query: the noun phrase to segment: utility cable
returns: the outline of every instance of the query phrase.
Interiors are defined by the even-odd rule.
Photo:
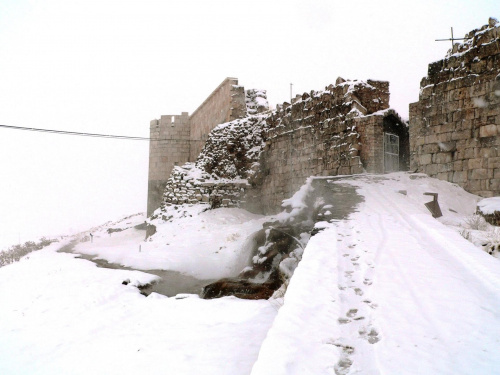
[[[28,127],[24,127],[8,125],[4,125],[0,124],[0,128],[5,128],[15,130],[31,131],[49,133],[54,134],[58,134],[80,136],[92,137],[103,138],[120,139],[129,140],[149,140],[153,141],[172,140],[197,141],[199,140],[194,140],[173,138],[169,138],[161,139],[145,137],[129,136],[118,135],[104,134],[95,133],[79,132],[68,131],[49,129],[45,129]]]

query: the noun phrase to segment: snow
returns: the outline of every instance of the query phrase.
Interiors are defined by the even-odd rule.
[[[30,254],[21,261],[0,269],[0,354],[0,375],[32,374],[40,375],[67,374],[166,374],[248,374],[257,355],[261,343],[276,313],[275,308],[267,301],[247,301],[230,297],[213,300],[203,300],[191,295],[181,295],[176,299],[153,294],[146,298],[133,286],[152,281],[156,277],[143,272],[103,269],[86,260],[76,259],[74,255],[55,252],[63,244],[54,244],[49,248]],[[122,285],[124,280],[132,280],[130,285]]]
[[[492,214],[496,211],[500,212],[500,197],[493,197],[489,198],[486,198],[479,201],[477,205],[482,214]]]
[[[309,374],[487,374],[500,373],[500,291],[500,262],[461,237],[451,225],[459,222],[460,218],[474,212],[476,197],[451,184],[419,175],[412,181],[407,174],[390,174],[391,178],[362,177],[346,181],[358,187],[365,201],[349,219],[330,223],[327,229],[312,237],[289,285],[281,308],[261,348],[258,359],[253,368],[252,375]],[[422,194],[427,191],[438,192],[444,218],[434,220],[423,204],[430,199]],[[399,194],[400,190],[407,190],[407,195]]]
[[[152,268],[177,270],[201,278],[234,275],[249,262],[252,235],[265,221],[288,217],[305,204],[305,196],[311,189],[312,178],[283,206],[289,211],[273,217],[264,217],[233,208],[204,211],[205,206],[179,206],[168,221],[155,220],[158,232],[144,243],[144,231],[134,227],[146,219],[140,215],[93,229],[94,241],[77,243],[77,251],[126,265],[137,270],[98,269],[94,263],[55,250],[67,244],[69,240],[54,244],[0,269],[0,374],[184,374],[273,375],[372,374],[498,374],[500,369],[500,261],[459,235],[467,218],[475,212],[479,198],[452,184],[419,174],[395,173],[381,176],[362,175],[331,178],[331,183],[352,184],[365,199],[347,219],[317,222],[315,227],[321,231],[309,239],[283,299],[252,301],[228,297],[206,301],[193,294],[182,294],[169,298],[154,292],[146,298],[136,287],[156,280],[157,276],[140,271]],[[425,192],[436,192],[444,216],[434,220],[424,204],[432,199]],[[335,205],[324,207],[334,213]],[[123,230],[109,234],[110,228]]]
[[[165,222],[158,220],[151,222],[157,227],[157,232],[149,241],[143,242],[146,232],[133,229],[121,232],[109,234],[104,230],[94,233],[94,242],[79,243],[74,250],[82,254],[97,255],[99,259],[140,270],[150,270],[157,269],[177,271],[201,279],[214,279],[235,276],[248,264],[250,257],[249,251],[251,243],[247,243],[247,238],[253,233],[261,229],[266,217],[253,214],[239,208],[222,208],[215,210],[207,210],[207,205],[180,205],[177,210],[172,209],[167,212],[176,215],[169,221]],[[138,217],[136,224],[144,221],[146,217]]]

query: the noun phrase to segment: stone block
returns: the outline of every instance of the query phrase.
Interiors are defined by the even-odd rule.
[[[488,137],[492,137],[497,135],[498,133],[497,125],[491,124],[489,125],[485,125],[480,127],[479,131],[479,135],[481,138]]]
[[[469,179],[474,180],[478,180],[487,179],[489,175],[488,170],[489,169],[480,168],[478,169],[474,169],[471,171],[469,171]]]
[[[473,159],[469,159],[468,162],[467,166],[469,170],[478,169],[482,168],[483,166],[484,159],[480,158],[477,158]]]
[[[452,182],[454,183],[463,184],[466,180],[467,182],[467,172],[465,171],[456,171],[454,172],[453,173]]]
[[[419,156],[419,161],[420,165],[424,165],[431,164],[432,160],[432,155],[430,154],[424,154]]]
[[[438,172],[438,165],[434,164],[431,164],[423,166],[424,173],[428,174],[430,176],[435,176]]]
[[[435,177],[441,180],[447,181],[451,181],[453,176],[453,172],[440,172],[442,173],[438,173]]]
[[[436,164],[450,163],[452,160],[452,158],[451,153],[438,153],[433,155],[432,162]]]
[[[440,148],[438,143],[433,143],[429,144],[424,144],[422,147],[421,152],[424,154],[432,154],[436,153],[440,151]]]

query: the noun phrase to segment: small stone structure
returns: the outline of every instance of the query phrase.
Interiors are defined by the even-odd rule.
[[[488,24],[467,34],[464,43],[455,43],[444,59],[430,64],[427,77],[421,79],[419,101],[410,105],[410,132],[411,170],[423,172],[430,176],[458,184],[470,192],[485,197],[500,195],[500,31],[497,20],[490,19]]]
[[[195,161],[204,145],[211,130],[217,125],[247,116],[247,105],[249,108],[249,112],[253,114],[268,110],[266,92],[262,90],[250,90],[246,93],[243,86],[239,86],[237,78],[226,78],[189,117],[187,111],[179,115],[162,115],[160,119],[150,121],[150,146],[147,215],[151,215],[161,204],[163,193],[173,167],[191,161]]]

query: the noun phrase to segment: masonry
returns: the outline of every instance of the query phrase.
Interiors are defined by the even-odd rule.
[[[423,172],[432,177],[456,183],[469,192],[485,197],[500,195],[500,35],[500,28],[495,19],[490,19],[488,24],[467,34],[465,43],[456,43],[443,60],[429,64],[428,75],[421,80],[419,101],[410,105],[410,137],[411,169]]]
[[[213,207],[238,205],[257,213],[273,213],[280,210],[282,200],[291,196],[310,176],[327,175],[350,175],[364,172],[381,173],[408,169],[409,159],[408,127],[393,109],[389,109],[389,83],[382,81],[352,81],[338,78],[335,84],[330,85],[323,91],[313,91],[299,95],[290,103],[279,104],[276,111],[268,112],[263,111],[267,106],[258,90],[251,90],[247,97],[247,117],[218,125],[210,133],[196,161],[175,167],[167,182],[161,205],[163,212],[168,206],[186,203],[207,203]]]
[[[331,176],[356,174],[365,172],[374,173],[382,173],[408,169],[409,157],[408,127],[394,110],[389,109],[389,83],[382,81],[347,81],[339,77],[334,85],[330,85],[323,91],[311,91],[295,98],[291,104],[285,102],[266,120],[269,127],[266,146],[260,156],[261,167],[258,173],[248,180],[254,187],[247,192],[246,200],[247,208],[257,212],[270,213],[279,211],[282,200],[291,196],[311,176],[326,175]],[[384,148],[384,135],[391,135],[399,140],[396,160],[388,160]]]
[[[147,215],[151,215],[154,210],[161,206],[162,197],[167,181],[174,166],[183,164],[187,162],[196,160],[210,132],[216,125],[246,116],[245,92],[244,87],[239,86],[237,78],[226,78],[189,117],[187,111],[179,115],[164,115],[150,122],[150,146]]]

